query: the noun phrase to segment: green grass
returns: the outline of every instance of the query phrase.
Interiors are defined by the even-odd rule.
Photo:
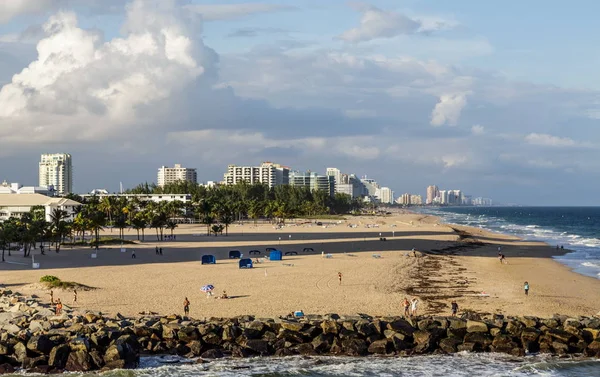
[[[46,275],[40,278],[40,282],[44,284],[47,288],[54,289],[73,290],[71,289],[90,290],[94,289],[96,288],[82,284],[74,282],[62,281],[58,277],[50,275]]]
[[[100,237],[98,244],[99,246],[104,245],[109,245],[132,244],[136,244],[137,242],[130,240],[123,240],[119,238],[109,237]],[[67,246],[96,246],[96,241],[95,240],[85,241],[67,242],[61,244]]]

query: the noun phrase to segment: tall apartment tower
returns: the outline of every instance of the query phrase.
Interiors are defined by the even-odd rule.
[[[70,154],[64,153],[57,153],[55,154],[42,154],[39,164],[39,186],[44,187],[53,187],[55,191],[58,195],[64,195],[72,193],[72,159]]]
[[[259,166],[246,166],[228,165],[227,171],[224,175],[223,183],[227,185],[233,185],[242,182],[246,182],[250,184],[264,184],[271,188],[280,185],[285,185],[289,184],[289,175],[290,171],[288,167],[278,164],[270,162],[264,162]]]
[[[427,187],[426,198],[426,204],[432,204],[436,198],[440,196],[440,191],[438,187],[434,185],[432,185]]]
[[[334,177],[334,187],[335,193],[339,193],[338,185],[342,184],[342,173],[339,169],[335,168],[327,168],[326,171],[326,176],[330,176]]]
[[[183,167],[179,164],[175,164],[173,168],[163,166],[158,169],[157,181],[157,185],[160,187],[173,183],[180,181],[184,181],[191,182],[197,184],[197,172],[195,168],[187,168]]]

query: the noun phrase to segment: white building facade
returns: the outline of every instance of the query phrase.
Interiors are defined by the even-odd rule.
[[[164,166],[158,169],[157,180],[157,184],[160,188],[168,184],[184,181],[190,182],[196,184],[197,182],[197,172],[195,168],[187,168],[183,167],[179,164],[175,164],[173,168],[168,167]]]
[[[223,184],[232,185],[242,182],[246,182],[250,184],[264,184],[271,188],[275,186],[289,184],[289,180],[290,168],[270,162],[264,162],[259,166],[244,166],[228,165],[227,171],[224,175]]]
[[[66,220],[72,221],[76,213],[77,208],[82,204],[66,198],[54,198],[39,194],[34,193],[32,194],[10,194],[0,195],[0,223],[10,218],[19,218],[24,214],[30,212],[33,207],[40,206],[44,207],[46,221],[50,221],[52,212],[55,209],[64,210],[67,214]]]
[[[382,187],[377,189],[375,193],[375,197],[379,200],[380,203],[385,204],[393,204],[394,202],[394,192],[388,187]]]
[[[55,154],[42,154],[39,164],[39,186],[44,187],[53,188],[58,195],[65,195],[73,192],[72,169],[72,158],[70,154],[64,153],[57,153]]]

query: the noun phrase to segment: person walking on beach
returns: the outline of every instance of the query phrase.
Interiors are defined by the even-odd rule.
[[[159,249],[157,245],[155,248],[155,254],[158,255],[159,255]]]
[[[161,255],[163,255],[163,250],[161,246],[159,249],[159,255],[163,256]]]
[[[503,264],[507,263],[505,257],[505,255],[501,253],[499,255],[499,260],[501,264]]]
[[[404,317],[406,318],[410,316],[410,303],[406,297],[405,297],[403,302],[404,310]]]
[[[451,303],[451,305],[452,317],[456,317],[458,310],[458,305],[454,299]]]
[[[530,287],[529,288],[529,283],[526,281],[524,284],[524,291],[526,296],[528,296],[528,292]]]
[[[418,303],[418,299],[417,298],[413,298],[411,301],[411,316],[416,316],[417,314]]]
[[[62,314],[62,310],[63,306],[60,299],[61,298],[57,298],[56,307],[55,311],[56,315],[58,315]]]
[[[343,284],[342,283],[342,273],[340,272],[338,272],[339,285]]]
[[[74,306],[77,302],[77,294],[78,294],[76,289],[74,289],[73,292],[74,296],[73,297],[73,304]]]
[[[52,305],[55,303],[54,300],[54,295],[53,290],[50,290],[50,294],[49,292],[50,297],[50,301]]]
[[[131,257],[132,259],[136,259],[136,256],[135,251],[133,248],[132,251]]]
[[[185,316],[189,316],[189,308],[190,302],[186,296],[183,303],[184,307],[184,314]]]

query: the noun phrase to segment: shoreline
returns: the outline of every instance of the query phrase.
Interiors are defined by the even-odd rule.
[[[568,263],[569,259],[562,259],[560,258],[570,254],[581,252],[582,251],[571,248],[558,249],[554,243],[552,245],[549,240],[541,239],[537,239],[535,236],[531,239],[513,234],[508,232],[505,232],[487,227],[481,227],[445,222],[442,216],[435,214],[429,214],[430,216],[434,216],[440,218],[442,224],[453,225],[462,227],[466,227],[474,229],[483,229],[488,232],[511,237],[515,237],[526,242],[538,242],[543,243],[557,252],[551,257],[562,265],[567,267],[575,273],[600,280],[600,272],[594,271],[588,273],[577,270],[583,270],[583,267],[574,266]],[[413,212],[417,214],[428,214],[425,212]],[[448,213],[454,213],[453,211]]]

